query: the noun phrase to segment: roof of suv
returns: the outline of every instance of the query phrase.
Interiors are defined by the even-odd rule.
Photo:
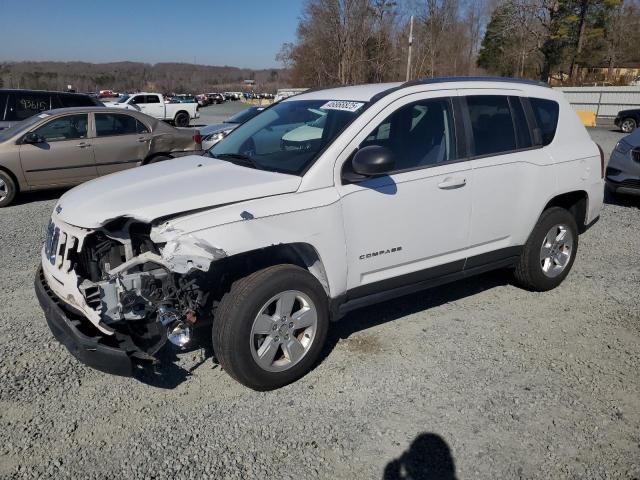
[[[479,77],[442,77],[430,78],[407,82],[402,82],[370,84],[321,89],[307,91],[289,98],[288,100],[321,100],[325,99],[338,100],[369,101],[380,95],[402,88],[420,85],[435,85],[449,83],[494,83],[496,88],[504,88],[508,85],[512,86],[520,86],[524,85],[531,86],[549,88],[546,83],[536,81],[503,77]]]

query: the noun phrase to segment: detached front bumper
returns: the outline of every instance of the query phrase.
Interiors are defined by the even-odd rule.
[[[134,365],[132,359],[124,349],[105,344],[105,335],[101,332],[80,314],[75,314],[68,309],[49,288],[44,278],[42,268],[38,268],[35,280],[35,291],[46,318],[47,323],[55,338],[67,348],[72,355],[81,362],[95,369],[111,374],[123,376],[132,376]]]

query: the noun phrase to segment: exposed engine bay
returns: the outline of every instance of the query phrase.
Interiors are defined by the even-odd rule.
[[[131,219],[121,218],[87,234],[76,250],[65,247],[60,233],[49,234],[46,245],[53,244],[49,250],[67,258],[60,260],[53,257],[52,264],[67,263],[77,277],[77,287],[88,307],[99,315],[101,325],[111,330],[118,337],[130,339],[129,350],[137,350],[137,356],[154,361],[153,356],[168,340],[182,348],[191,340],[195,322],[209,323],[211,310],[207,305],[210,279],[205,273],[218,252],[213,248],[185,235],[184,239],[157,243],[151,240],[151,226]]]

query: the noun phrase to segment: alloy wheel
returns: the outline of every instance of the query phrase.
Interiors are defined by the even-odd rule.
[[[621,130],[625,133],[631,133],[636,127],[636,122],[632,119],[625,119],[621,124]]]
[[[9,194],[9,189],[5,181],[0,178],[0,201],[4,200]]]
[[[569,263],[573,252],[573,236],[567,225],[560,224],[554,226],[549,230],[542,243],[540,254],[540,261],[543,272],[547,277],[554,278],[561,274]]]
[[[265,303],[254,320],[250,335],[250,345],[253,358],[262,369],[274,372],[285,371],[297,364],[309,351],[316,335],[318,323],[318,312],[310,297],[302,292],[295,290],[289,290],[277,294]]]

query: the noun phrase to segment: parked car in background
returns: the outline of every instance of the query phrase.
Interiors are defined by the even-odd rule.
[[[193,327],[210,330],[215,356],[226,374],[255,390],[271,390],[293,382],[309,372],[320,357],[332,323],[355,309],[496,269],[511,269],[516,283],[529,290],[544,292],[560,285],[572,269],[581,234],[599,218],[603,202],[604,158],[562,93],[536,82],[472,77],[354,86],[313,91],[282,101],[237,128],[206,154],[108,176],[66,193],[54,207],[35,282],[36,293],[53,334],[82,362],[104,371],[130,376],[144,362],[158,364],[156,354],[167,341],[183,347],[194,340]],[[326,116],[319,141],[299,149],[283,149],[281,142],[286,133],[318,119],[318,110]],[[80,238],[69,245],[69,235]]]
[[[290,97],[304,92],[308,90],[308,88],[289,88],[285,89],[278,89],[276,94],[274,97],[274,102],[278,102]]]
[[[203,150],[207,150],[222,140],[234,129],[241,124],[256,116],[266,108],[264,107],[254,106],[246,109],[225,120],[223,123],[210,125],[200,128],[200,133],[202,137],[202,146]]]
[[[636,129],[634,132],[618,141],[612,153],[606,171],[606,185],[609,192],[615,194],[623,194],[640,195],[640,129]]]
[[[201,152],[201,138],[196,129],[179,129],[144,114],[133,111],[122,111],[98,107],[79,107],[75,108],[56,109],[43,112],[0,132],[0,207],[8,206],[19,192],[75,185],[94,178],[118,171],[167,159]]]
[[[98,94],[98,97],[101,98],[110,98],[119,96],[117,94],[111,90],[100,90]]]
[[[200,116],[197,110],[198,105],[195,101],[188,103],[176,102],[166,103],[162,94],[155,93],[141,92],[120,97],[117,102],[107,104],[108,107],[140,111],[141,112],[158,119],[172,122],[179,127],[185,127],[189,126],[190,120],[198,118]]]
[[[171,99],[171,103],[183,103],[188,104],[193,103],[198,104],[198,101],[195,96],[188,94],[176,94],[178,95],[174,95]]]
[[[615,125],[619,127],[623,133],[630,133],[635,130],[640,123],[640,109],[629,109],[627,110],[619,111],[614,121]]]
[[[220,104],[225,102],[225,96],[220,93],[208,93],[205,95],[207,95],[211,104]]]
[[[227,100],[235,101],[239,100],[243,97],[243,93],[241,92],[224,92],[224,95]]]
[[[197,102],[199,107],[203,107],[209,105],[210,101],[207,95],[205,94],[200,94],[195,96],[195,98]]]
[[[46,110],[69,107],[90,106],[104,106],[97,98],[85,94],[34,90],[8,89],[0,89],[0,130],[10,127],[14,124]]]

